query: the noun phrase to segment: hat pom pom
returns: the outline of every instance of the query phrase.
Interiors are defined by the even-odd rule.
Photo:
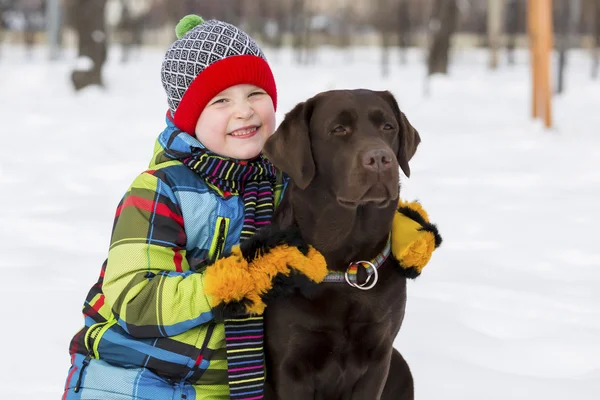
[[[191,15],[187,15],[180,20],[176,26],[176,35],[179,40],[188,32],[197,26],[203,23],[204,19],[200,16],[193,14],[189,14]]]

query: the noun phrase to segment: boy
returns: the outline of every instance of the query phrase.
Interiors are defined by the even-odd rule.
[[[204,292],[204,270],[235,245],[269,222],[283,183],[272,164],[261,155],[264,142],[274,133],[277,96],[274,78],[260,48],[246,33],[227,23],[215,20],[205,21],[193,14],[181,20],[176,29],[178,38],[167,51],[162,67],[162,80],[168,99],[167,127],[159,136],[149,169],[136,178],[117,208],[109,253],[98,282],[92,288],[84,304],[85,327],[74,336],[70,348],[72,363],[68,376],[63,399],[111,398],[168,399],[229,399],[225,323]],[[247,359],[250,379],[244,398],[261,397],[264,375],[261,352]],[[262,341],[262,319],[256,317],[241,319],[236,325],[256,326],[256,341]]]

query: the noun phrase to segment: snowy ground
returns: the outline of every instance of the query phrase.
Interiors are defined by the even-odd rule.
[[[457,51],[450,76],[432,80],[430,97],[423,95],[424,69],[419,51],[411,52],[408,66],[394,66],[389,80],[380,79],[377,49],[354,49],[353,62],[330,49],[320,52],[317,67],[295,67],[288,52],[268,52],[279,84],[280,100],[278,120],[297,103],[324,89],[361,87],[391,90],[424,140],[412,163],[412,178],[404,183],[403,198],[420,198],[446,240],[422,276],[410,285],[407,315],[396,344],[410,363],[416,380],[416,400],[559,400],[598,400],[600,395],[600,255],[594,224],[600,220],[600,113],[600,81],[589,81],[590,61],[586,53],[573,53],[568,72],[567,93],[555,99],[555,130],[547,131],[529,118],[530,98],[527,53],[520,54],[518,65],[491,72],[485,68],[485,52]],[[107,90],[89,89],[74,96],[67,81],[72,57],[53,64],[45,62],[46,51],[40,48],[27,63],[20,48],[4,48],[0,59],[1,135],[3,152],[0,162],[0,270],[4,278],[0,283],[3,327],[0,333],[0,399],[56,399],[60,395],[69,364],[67,348],[71,336],[82,324],[80,309],[86,293],[95,280],[107,250],[114,208],[130,182],[148,164],[155,136],[162,130],[166,103],[159,78],[161,52],[145,50],[133,64],[121,65],[113,56],[106,70]]]

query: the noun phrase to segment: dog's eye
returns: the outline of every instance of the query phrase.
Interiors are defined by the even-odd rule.
[[[391,130],[395,129],[394,126],[388,123],[386,123],[385,125],[384,123],[383,130]]]
[[[346,128],[344,126],[340,125],[338,125],[330,132],[335,135],[345,135],[347,132]]]

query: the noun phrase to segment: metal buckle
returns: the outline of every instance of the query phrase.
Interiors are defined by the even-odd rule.
[[[368,261],[358,261],[360,262],[352,263],[351,265],[355,264],[362,265],[363,263],[371,266],[373,270],[373,274],[369,275],[367,279],[364,283],[360,284],[351,282],[349,278],[348,269],[344,274],[346,282],[351,286],[361,290],[369,290],[373,288],[377,284],[378,280],[378,270],[372,262]],[[373,282],[369,283],[373,277]]]

